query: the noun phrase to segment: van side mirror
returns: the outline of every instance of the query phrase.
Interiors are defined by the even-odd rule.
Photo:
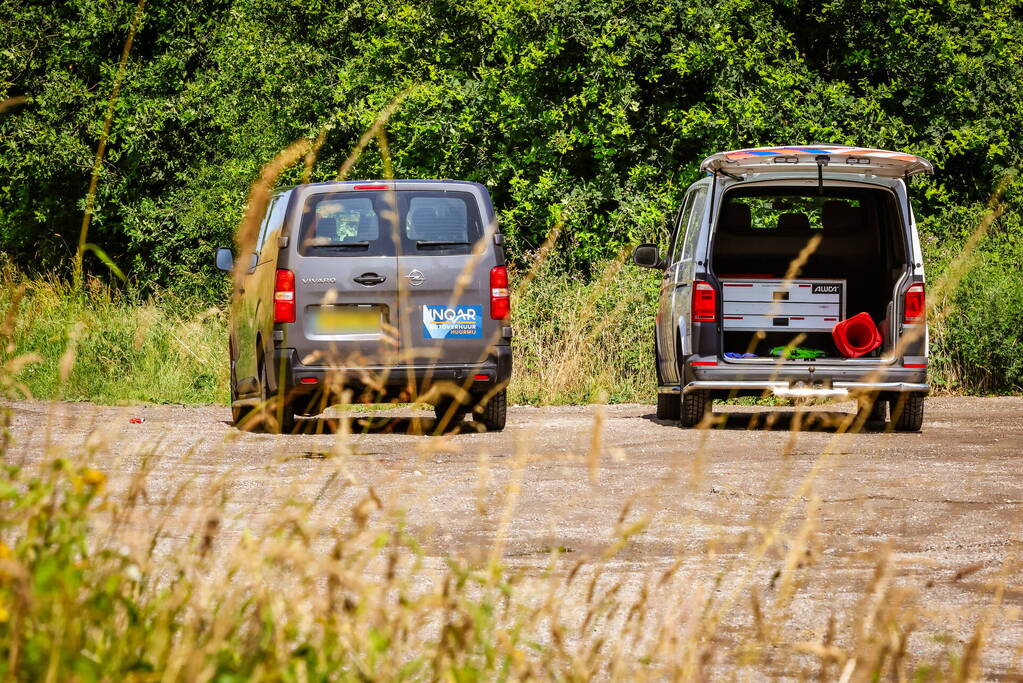
[[[227,247],[219,247],[216,251],[216,260],[215,258],[216,267],[220,270],[228,272],[232,271],[234,267],[234,262],[232,250]]]
[[[656,245],[645,243],[636,246],[632,254],[634,264],[643,267],[663,269],[665,265],[663,261],[660,257]]]

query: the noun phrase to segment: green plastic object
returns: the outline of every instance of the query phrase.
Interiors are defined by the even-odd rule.
[[[772,356],[778,356],[786,358],[803,359],[815,359],[825,356],[825,351],[817,349],[812,349],[800,347],[796,347],[790,348],[786,346],[776,346],[769,351]]]

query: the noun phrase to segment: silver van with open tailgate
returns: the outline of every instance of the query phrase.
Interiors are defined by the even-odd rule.
[[[290,432],[296,428],[295,415],[315,415],[336,402],[423,401],[433,403],[442,429],[469,413],[487,429],[502,430],[506,417],[506,387],[511,375],[510,302],[502,240],[489,194],[481,184],[457,181],[397,180],[307,184],[280,191],[271,200],[251,254],[240,255],[247,270],[236,278],[230,318],[231,399],[235,423]],[[226,271],[235,267],[231,249],[220,248],[216,265]]]
[[[657,416],[692,427],[707,420],[714,398],[773,395],[784,398],[858,398],[865,419],[888,421],[896,431],[917,431],[922,425],[928,361],[923,259],[906,185],[914,174],[932,172],[932,164],[911,154],[830,144],[747,149],[714,154],[701,163],[706,175],[687,190],[663,255],[652,243],[637,246],[633,256],[635,264],[664,270],[656,319]]]

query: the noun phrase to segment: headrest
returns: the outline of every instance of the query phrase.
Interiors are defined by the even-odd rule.
[[[810,227],[809,219],[805,214],[799,213],[786,213],[779,216],[777,226],[779,230],[795,232],[800,232],[809,231]]]
[[[721,228],[728,232],[742,232],[749,231],[752,225],[750,208],[747,204],[735,202],[730,202],[723,208],[720,224]]]
[[[829,200],[824,203],[821,212],[822,225],[825,231],[831,233],[837,233],[858,231],[864,227],[865,219],[865,212],[863,207],[856,207],[845,201],[835,200]]]

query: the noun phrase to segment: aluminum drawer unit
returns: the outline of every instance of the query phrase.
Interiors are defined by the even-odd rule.
[[[845,301],[846,279],[800,279],[786,280],[780,279],[722,278],[722,318],[724,331],[759,331],[830,332],[835,324],[845,318]]]

